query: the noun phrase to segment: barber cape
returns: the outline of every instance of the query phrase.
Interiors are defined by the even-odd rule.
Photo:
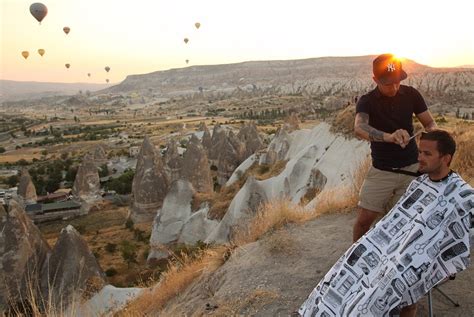
[[[474,213],[474,190],[455,173],[451,172],[446,178],[438,182],[430,180],[426,174],[413,180],[405,193],[389,213],[353,245],[336,263],[319,283],[301,307],[299,313],[304,316],[388,316],[390,311],[397,307],[402,307],[415,303],[433,287],[448,277],[466,269],[470,262],[470,235],[471,219]]]

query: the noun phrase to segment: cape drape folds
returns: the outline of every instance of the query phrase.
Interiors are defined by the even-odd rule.
[[[387,316],[392,309],[415,303],[433,287],[448,277],[465,269],[470,263],[470,222],[474,212],[474,190],[455,173],[451,173],[447,179],[439,182],[431,181],[425,174],[412,181],[408,189],[392,210],[346,252],[329,271],[312,292],[298,312],[304,316]]]

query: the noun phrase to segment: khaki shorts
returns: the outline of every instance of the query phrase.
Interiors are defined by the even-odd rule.
[[[384,213],[391,209],[404,193],[410,183],[415,177],[407,175],[395,173],[378,169],[371,166],[368,172],[360,191],[358,206],[371,211]],[[416,163],[402,168],[404,170],[414,172],[418,171],[418,163]]]

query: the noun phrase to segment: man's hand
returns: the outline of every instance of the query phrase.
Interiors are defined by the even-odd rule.
[[[408,132],[403,129],[399,129],[385,137],[385,142],[394,143],[399,145],[403,148],[405,148],[407,144],[408,144],[410,140],[410,136]]]

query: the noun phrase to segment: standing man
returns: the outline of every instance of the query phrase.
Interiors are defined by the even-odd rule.
[[[402,68],[401,62],[391,54],[382,54],[373,60],[373,79],[377,85],[375,89],[361,97],[357,103],[354,129],[357,136],[371,142],[372,165],[368,172],[361,189],[358,206],[358,215],[353,230],[353,242],[357,241],[361,236],[367,232],[378,215],[387,211],[402,195],[418,170],[418,149],[414,138],[410,138],[413,134],[412,115],[416,115],[426,131],[438,128],[432,117],[421,94],[413,87],[400,85],[400,81],[407,79],[407,74]]]

